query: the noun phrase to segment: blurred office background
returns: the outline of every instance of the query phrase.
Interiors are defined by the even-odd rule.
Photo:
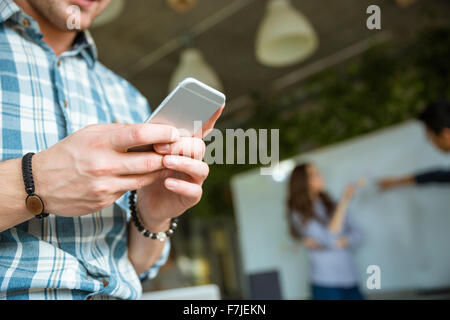
[[[294,160],[306,158],[316,160],[324,171],[331,190],[339,190],[347,180],[364,176],[370,180],[382,174],[404,173],[396,169],[415,170],[431,165],[446,165],[449,160],[436,152],[426,142],[417,123],[410,121],[429,100],[450,97],[450,2],[446,0],[268,0],[113,0],[110,9],[91,31],[99,48],[100,61],[135,85],[149,99],[152,109],[157,106],[178,81],[187,76],[193,76],[225,92],[228,103],[217,128],[280,128],[280,154],[283,167],[272,178],[259,176],[254,165],[212,165],[202,201],[182,217],[169,262],[162,268],[157,278],[144,284],[144,290],[148,292],[216,284],[223,299],[255,298],[255,290],[268,290],[273,298],[290,299],[308,298],[304,249],[287,236],[284,222],[285,180]],[[385,199],[369,186],[365,194],[357,195],[356,202],[365,213],[358,218],[369,238],[368,245],[357,256],[362,288],[367,275],[364,268],[367,263],[380,264],[386,275],[386,286],[376,292],[365,292],[369,298],[407,298],[450,297],[450,256],[443,252],[450,241],[450,225],[447,194],[450,189],[442,187],[421,193],[416,190],[399,191]],[[366,22],[370,15],[366,11],[371,4],[381,7],[381,29],[367,29]],[[390,212],[394,218],[375,216],[379,212]],[[419,200],[436,202],[432,208]],[[376,233],[384,224],[388,233]],[[390,246],[389,254],[385,254],[385,246]],[[377,236],[383,239],[376,245]],[[374,156],[379,145],[380,153]]]

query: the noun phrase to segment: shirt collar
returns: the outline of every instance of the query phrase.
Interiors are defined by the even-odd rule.
[[[10,0],[0,0],[0,23],[1,23],[5,22],[14,16],[17,16],[21,11],[21,9],[16,5],[14,1]]]
[[[88,63],[89,67],[93,67],[98,58],[97,48],[93,39],[89,31],[85,30],[78,33],[77,37],[75,39],[72,49],[73,50],[81,55]]]
[[[89,31],[80,31],[77,36],[71,49],[65,53],[71,54],[68,52],[80,54],[88,63],[89,67],[93,67],[98,58],[97,48],[93,39]],[[33,18],[30,17],[23,13],[20,7],[12,0],[0,0],[0,23],[4,23],[10,19],[19,24],[20,16],[27,17],[30,21],[35,27],[40,34],[38,25]]]

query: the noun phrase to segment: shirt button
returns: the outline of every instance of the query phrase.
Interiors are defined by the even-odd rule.
[[[103,281],[103,286],[105,287],[109,285],[109,282],[107,281]]]
[[[59,58],[57,61],[57,66],[59,67],[61,65],[61,61]]]
[[[21,23],[24,27],[28,27],[30,26],[30,22],[27,18],[23,18],[21,21]]]
[[[65,108],[69,107],[68,106],[68,101],[66,100],[63,101]]]
[[[92,296],[90,296],[86,299],[89,300],[93,300]]]

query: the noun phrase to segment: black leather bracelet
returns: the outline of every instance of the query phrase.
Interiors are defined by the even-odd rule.
[[[163,232],[154,233],[148,230],[142,225],[140,221],[137,213],[137,209],[135,203],[136,190],[130,191],[129,200],[129,206],[132,218],[136,227],[140,233],[142,233],[145,237],[149,238],[163,242],[167,238],[173,235],[174,232],[177,227],[178,219],[177,217],[171,219],[171,223],[170,227],[167,231]]]
[[[49,214],[44,212],[44,205],[43,201],[35,192],[35,188],[33,176],[32,171],[32,158],[34,153],[30,152],[23,156],[22,161],[22,174],[25,187],[25,191],[27,192],[27,196],[25,201],[27,209],[33,214],[36,218],[41,219],[48,216]]]

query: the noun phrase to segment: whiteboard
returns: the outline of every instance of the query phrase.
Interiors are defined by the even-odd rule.
[[[365,287],[368,276],[366,272],[368,265],[378,265],[381,270],[381,289],[375,292],[450,287],[450,186],[436,185],[403,188],[388,192],[380,192],[374,181],[387,175],[397,176],[436,167],[450,167],[450,157],[436,150],[427,140],[421,125],[413,120],[400,125],[382,130],[322,149],[307,153],[282,162],[272,175],[262,176],[259,169],[236,175],[232,180],[233,198],[244,274],[275,270],[280,272],[281,289],[284,299],[301,299],[309,297],[309,264],[305,249],[289,235],[285,206],[288,175],[296,162],[310,161],[316,164],[324,176],[328,190],[334,198],[338,198],[346,184],[364,176],[368,181],[367,186],[358,190],[348,212],[364,232],[364,242],[355,254],[361,289],[366,293],[375,293]]]

